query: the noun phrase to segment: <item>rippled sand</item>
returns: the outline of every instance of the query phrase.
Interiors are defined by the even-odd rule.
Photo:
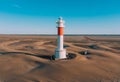
[[[65,60],[51,60],[51,56],[53,55],[57,44],[56,36],[27,36],[7,35],[0,35],[0,82],[105,82],[120,81],[120,36],[66,36],[65,38],[65,42],[64,44],[66,48],[68,53],[72,55],[71,59]],[[87,50],[90,53],[87,55],[83,55],[82,53]]]

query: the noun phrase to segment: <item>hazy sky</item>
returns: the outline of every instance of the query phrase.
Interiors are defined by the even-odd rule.
[[[55,23],[59,16],[62,16],[65,21],[66,21],[65,28],[65,33],[68,34],[120,34],[120,0],[0,0],[0,34],[56,34],[56,23]]]

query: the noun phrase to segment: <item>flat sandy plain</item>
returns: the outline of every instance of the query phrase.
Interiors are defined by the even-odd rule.
[[[35,36],[9,35],[0,35],[0,82],[120,82],[120,36],[65,36],[65,40],[64,44],[68,54],[69,54],[70,58],[65,60],[51,60],[51,57],[54,53],[55,48],[57,47],[56,45],[57,37],[55,36]],[[87,55],[83,55],[82,52],[86,50],[88,50],[89,54]]]

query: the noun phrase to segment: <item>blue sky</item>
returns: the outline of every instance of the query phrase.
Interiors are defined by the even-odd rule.
[[[66,23],[65,26],[65,33],[68,34],[120,34],[120,0],[0,0],[0,34],[56,34],[56,26],[55,22],[59,16],[62,16]]]

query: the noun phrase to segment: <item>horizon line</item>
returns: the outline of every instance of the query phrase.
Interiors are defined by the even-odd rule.
[[[112,35],[116,36],[120,36],[120,34],[64,34],[64,36],[86,36],[84,35],[88,36],[87,35],[89,36],[94,35],[95,36],[99,35],[104,36],[114,36]],[[57,36],[57,34],[0,34],[1,35],[21,35],[34,36],[34,35],[37,36]]]

